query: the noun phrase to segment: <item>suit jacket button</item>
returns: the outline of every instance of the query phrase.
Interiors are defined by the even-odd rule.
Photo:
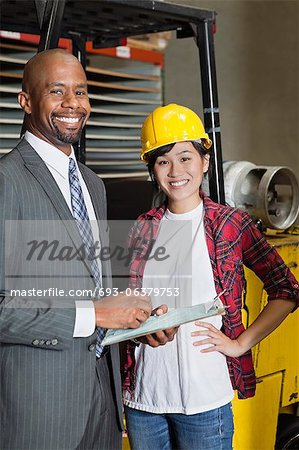
[[[96,346],[97,345],[93,343],[89,345],[88,350],[91,352],[95,350]]]
[[[55,346],[58,344],[58,340],[57,339],[53,339],[52,341],[52,345]]]
[[[45,344],[48,346],[51,345],[51,340],[46,340]]]
[[[41,343],[40,342],[38,339],[36,339],[32,341],[32,345],[37,346]]]

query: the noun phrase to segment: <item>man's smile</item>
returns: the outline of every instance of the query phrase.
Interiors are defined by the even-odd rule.
[[[55,116],[55,119],[61,122],[70,123],[77,123],[83,118],[81,117],[63,117]]]

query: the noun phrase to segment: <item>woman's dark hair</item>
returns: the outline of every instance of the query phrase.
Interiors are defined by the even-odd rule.
[[[153,150],[146,155],[147,157],[147,166],[149,173],[150,177],[156,188],[158,188],[158,185],[156,180],[154,176],[154,166],[156,161],[159,156],[162,156],[171,151],[175,144],[176,143],[172,143],[172,144],[165,145]],[[208,150],[198,141],[188,141],[191,142],[194,147],[198,152],[203,159],[206,155],[210,154],[210,150]],[[210,158],[209,164],[209,168],[208,172],[210,171],[211,165],[211,160]]]

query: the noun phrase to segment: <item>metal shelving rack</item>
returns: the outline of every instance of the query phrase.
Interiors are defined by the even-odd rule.
[[[126,56],[130,59],[113,58],[97,53],[102,51],[96,50],[90,56],[87,50],[88,63],[86,69],[91,107],[91,115],[86,128],[85,141],[86,145],[85,158],[85,163],[103,178],[136,177],[142,177],[146,180],[148,172],[145,164],[139,159],[140,143],[140,130],[145,117],[150,113],[152,109],[162,104],[162,92],[161,65],[150,62],[136,60],[136,55],[132,55],[128,47],[120,47],[116,49],[126,50]],[[17,101],[17,94],[21,89],[21,74],[28,59],[36,53],[39,40],[39,35],[13,35],[14,39],[2,37],[0,31],[0,59],[1,65],[0,76],[2,82],[0,88],[0,156],[8,152],[18,142],[23,121],[23,113]],[[66,39],[58,44],[71,52],[71,42]],[[147,56],[154,56],[148,51],[143,51],[137,56],[145,60]]]

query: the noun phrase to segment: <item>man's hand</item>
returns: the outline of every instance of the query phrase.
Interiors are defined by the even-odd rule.
[[[137,341],[146,344],[150,345],[152,347],[157,347],[161,345],[165,345],[168,342],[173,341],[174,337],[178,330],[178,327],[174,327],[172,328],[167,329],[151,334],[147,335],[137,338]],[[152,315],[160,315],[165,314],[168,310],[168,306],[164,304],[152,311]]]
[[[142,322],[146,321],[152,311],[151,300],[148,296],[138,296],[133,295],[129,296],[124,293],[121,293],[116,296],[111,296],[103,298],[104,299],[94,301],[96,320],[96,327],[119,329],[138,328]]]

